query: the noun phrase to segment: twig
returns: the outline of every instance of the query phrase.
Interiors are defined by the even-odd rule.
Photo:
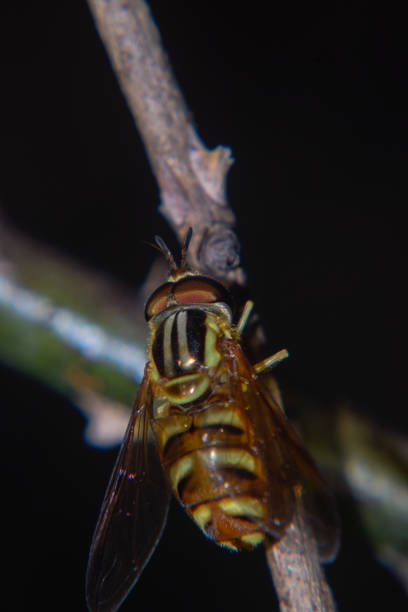
[[[266,554],[273,580],[279,599],[281,612],[291,612],[295,611],[310,612],[324,611],[329,612],[336,610],[334,601],[319,560],[316,543],[304,519],[300,505],[298,505],[296,515],[293,522],[287,530],[284,537],[277,542],[266,545]]]
[[[101,36],[146,147],[152,168],[159,184],[161,196],[161,211],[182,240],[189,226],[194,227],[194,238],[191,248],[190,257],[195,268],[230,282],[243,283],[245,278],[239,263],[239,246],[234,231],[234,214],[228,206],[225,191],[226,173],[232,162],[229,149],[220,146],[210,152],[203,145],[191,124],[185,103],[173,77],[156,28],[147,5],[143,0],[88,0]],[[334,605],[317,556],[316,545],[303,523],[301,509],[282,540],[269,549],[268,558],[282,610],[289,612],[304,610],[334,610]]]
[[[123,437],[124,428],[145,364],[145,322],[142,316],[144,301],[105,277],[99,278],[93,273],[19,233],[0,217],[0,359],[15,367],[68,397],[85,413],[89,422],[84,435],[89,443],[103,447],[117,445]]]
[[[226,176],[229,168],[233,162],[229,148],[219,146],[211,151],[204,146],[191,123],[191,117],[171,71],[166,55],[162,48],[159,33],[153,21],[147,4],[141,0],[88,0],[101,36],[146,148],[149,159],[160,189],[161,211],[177,234],[181,243],[190,225],[195,230],[189,252],[190,261],[194,267],[226,281],[240,284],[244,283],[244,274],[240,267],[239,244],[234,231],[235,215],[227,203],[226,192]]]

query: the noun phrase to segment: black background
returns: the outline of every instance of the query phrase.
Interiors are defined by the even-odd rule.
[[[208,146],[231,145],[236,161],[229,178],[229,197],[236,213],[251,292],[267,328],[273,351],[287,346],[293,358],[282,370],[282,386],[310,394],[331,408],[338,400],[348,400],[380,424],[401,431],[405,426],[406,371],[405,367],[406,261],[403,249],[406,233],[407,101],[406,70],[408,55],[403,16],[389,8],[378,11],[364,2],[319,4],[258,2],[245,9],[228,0],[204,2],[154,0],[151,4],[177,77],[194,116],[198,132]],[[17,227],[89,265],[136,287],[147,273],[154,254],[143,242],[158,233],[175,244],[157,211],[158,193],[139,139],[83,0],[54,2],[2,4],[0,11],[0,196],[2,209]],[[83,419],[66,400],[6,367],[2,368],[2,490],[4,558],[8,570],[4,584],[5,609],[84,610],[83,583],[89,543],[98,510],[115,454],[89,449],[82,440]],[[138,604],[184,610],[268,608],[273,594],[261,552],[234,556],[213,547],[175,507],[161,544],[123,610],[137,609]],[[327,569],[341,610],[404,608],[402,589],[385,568],[375,563],[357,524],[344,533],[341,557]]]

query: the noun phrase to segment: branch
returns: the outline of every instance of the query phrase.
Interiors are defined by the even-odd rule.
[[[273,580],[279,599],[281,612],[290,612],[294,611],[311,612],[321,611],[330,612],[335,611],[336,607],[322,568],[320,564],[316,543],[303,516],[300,498],[294,519],[281,540],[266,545],[266,554]]]
[[[154,173],[160,188],[161,205],[160,210],[179,237],[181,244],[189,226],[194,229],[189,256],[193,267],[230,283],[243,284],[245,279],[240,263],[238,240],[234,231],[235,215],[227,203],[226,192],[226,176],[229,168],[233,162],[229,148],[218,146],[212,152],[204,146],[191,123],[191,117],[170,68],[167,57],[162,47],[159,33],[153,21],[147,4],[142,0],[88,0],[98,29],[142,138]]]
[[[5,223],[0,216],[0,359],[8,363],[68,397],[84,412],[90,422],[84,435],[90,444],[106,447],[118,444],[122,438],[131,405],[136,395],[136,385],[140,380],[146,360],[145,343],[145,323],[143,315],[143,296],[136,296],[105,277],[101,278],[73,262],[25,237]]]

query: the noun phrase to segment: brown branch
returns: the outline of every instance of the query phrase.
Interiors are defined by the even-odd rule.
[[[281,540],[266,545],[266,554],[273,580],[279,599],[281,612],[291,612],[295,611],[310,612],[324,611],[333,612],[337,609],[320,563],[316,543],[304,518],[299,499],[296,515],[292,523]]]
[[[194,236],[189,255],[193,266],[200,271],[207,272],[225,281],[243,284],[245,277],[239,263],[239,244],[233,229],[236,217],[228,206],[225,190],[226,175],[232,161],[229,149],[221,146],[212,151],[206,149],[193,128],[187,108],[170,69],[157,29],[154,24],[147,4],[142,0],[88,0],[101,36],[145,145],[150,162],[160,188],[161,211],[182,241],[189,226],[194,228]],[[280,542],[269,549],[268,558],[282,610],[289,612],[304,610],[334,610],[334,605],[318,559],[315,542],[308,532],[298,508],[298,514]]]
[[[165,53],[162,48],[159,34],[146,3],[141,0],[88,0],[101,36],[146,148],[149,159],[160,189],[161,205],[160,210],[177,234],[181,243],[190,225],[194,230],[189,256],[194,267],[226,281],[243,284],[244,277],[239,258],[239,244],[234,230],[235,215],[227,203],[226,192],[226,176],[229,168],[233,162],[229,148],[219,146],[211,151],[204,146],[191,123],[191,117],[172,73]]]

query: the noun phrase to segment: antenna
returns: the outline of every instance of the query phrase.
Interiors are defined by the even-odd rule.
[[[161,252],[162,252],[166,259],[169,265],[170,269],[170,273],[171,273],[176,270],[177,270],[178,267],[176,263],[172,253],[167,245],[161,237],[157,235],[155,235],[155,241]]]
[[[192,227],[189,227],[186,234],[183,247],[182,248],[181,253],[180,264],[180,268],[186,268],[186,259],[188,250],[191,240],[193,232]]]
[[[155,241],[160,250],[165,257],[169,265],[170,271],[170,276],[178,272],[181,276],[188,268],[186,261],[187,254],[193,231],[190,226],[185,237],[184,243],[180,255],[180,263],[178,266],[172,253],[167,245],[161,237],[157,235],[155,237]]]

